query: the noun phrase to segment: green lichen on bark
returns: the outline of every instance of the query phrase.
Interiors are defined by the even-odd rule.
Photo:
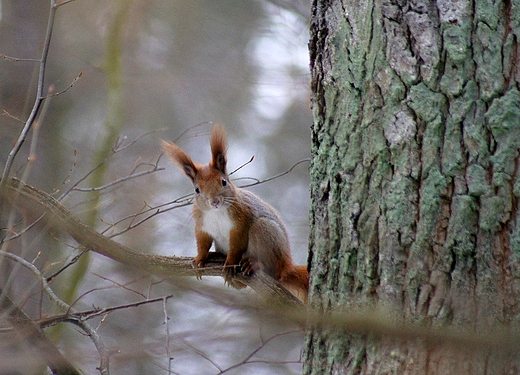
[[[315,0],[313,6],[310,44],[314,116],[311,176],[311,229],[310,246],[311,288],[310,307],[319,311],[352,306],[383,306],[397,318],[436,324],[473,325],[515,321],[520,314],[517,301],[520,296],[520,238],[518,204],[520,193],[519,161],[520,137],[519,47],[520,7],[517,3],[455,1],[375,2],[323,2]],[[413,368],[409,356],[429,370],[469,374],[467,363],[476,371],[506,372],[508,367],[487,355],[450,361],[451,355],[443,350],[440,357],[429,358],[427,348],[361,339],[340,333],[310,329],[307,336],[305,373],[359,373],[378,362],[381,372],[403,373]],[[390,352],[395,360],[386,360]]]
[[[488,232],[499,232],[511,219],[515,203],[513,191],[518,169],[518,162],[520,146],[520,92],[514,87],[501,97],[494,100],[485,115],[494,145],[494,152],[490,157],[490,167],[493,173],[490,188],[494,191],[481,197],[482,205],[480,220],[480,228]]]

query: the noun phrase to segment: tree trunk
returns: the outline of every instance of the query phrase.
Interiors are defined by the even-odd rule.
[[[428,326],[461,327],[484,333],[497,325],[512,327],[518,324],[520,308],[520,227],[518,208],[520,181],[518,173],[520,138],[520,69],[518,41],[520,34],[520,1],[417,0],[413,1],[336,1],[314,0],[312,6],[310,47],[314,122],[312,135],[310,264],[311,270],[310,307],[323,313],[351,306],[383,309],[399,322],[412,322]],[[477,374],[500,374],[519,373],[520,359],[511,355],[458,350],[424,345],[421,340],[401,341],[386,336],[380,339],[312,328],[307,331],[304,373],[309,374]]]

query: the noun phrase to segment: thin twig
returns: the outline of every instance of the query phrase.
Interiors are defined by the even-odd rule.
[[[48,277],[46,279],[47,282],[50,282],[60,274],[71,266],[76,263],[83,254],[89,250],[87,250],[83,249],[80,253],[75,256],[66,264],[57,271]]]
[[[68,174],[63,181],[62,184],[66,184],[66,183],[70,182],[70,179],[77,165],[77,155],[78,153],[76,149],[74,149],[73,154],[74,158],[72,166],[69,170],[69,172]],[[59,192],[59,189],[58,189],[54,192]]]
[[[133,174],[120,178],[109,183],[98,187],[86,188],[75,188],[72,190],[82,192],[87,192],[100,191],[108,188],[118,184],[125,181],[136,178],[153,173],[160,171],[165,170],[165,168],[159,167],[160,168],[155,168],[151,170],[141,172]]]
[[[52,302],[56,304],[59,308],[65,311],[70,307],[57,296],[50,287],[38,268],[31,263],[22,258],[15,254],[3,251],[0,250],[0,256],[10,259],[17,262],[26,268],[34,274],[39,281],[41,285],[42,289],[47,295]]]
[[[302,330],[290,330],[292,331],[282,332],[274,335],[270,337],[266,340],[261,337],[261,345],[255,349],[242,361],[238,363],[234,364],[227,368],[223,370],[219,369],[220,371],[219,375],[225,373],[242,366],[253,363],[265,363],[265,361],[257,360],[256,362],[250,359],[255,355],[269,343],[275,339],[279,337],[301,331]],[[300,363],[293,361],[286,361],[282,362],[275,362],[278,364],[285,364]],[[268,363],[272,364],[274,361],[269,361]]]
[[[207,122],[202,122],[189,127],[190,128],[185,129],[179,136],[172,141],[174,143],[176,143],[180,141],[185,135],[186,134],[194,129],[195,129],[201,126],[206,125],[213,124],[213,122],[209,121],[205,121]],[[199,136],[198,134],[192,137],[187,137],[190,138],[191,138]]]
[[[178,204],[169,208],[162,210],[158,210],[142,219],[134,223],[134,222],[130,223],[126,228],[120,231],[107,236],[109,238],[113,238],[129,231],[149,220],[158,215],[171,210],[187,206],[191,204],[191,201],[187,200],[186,199],[186,203]]]
[[[30,224],[24,227],[21,231],[14,234],[8,237],[7,236],[4,238],[0,240],[0,244],[6,243],[20,237],[21,236],[26,233],[44,218],[44,214],[42,214],[35,220]]]
[[[147,299],[146,295],[136,290],[129,288],[128,285],[129,285],[136,282],[141,280],[147,277],[148,276],[144,276],[138,279],[135,279],[125,284],[123,284],[116,282],[116,281],[104,276],[98,274],[93,272],[91,272],[91,274],[100,278],[103,280],[110,282],[116,286],[128,291],[136,294],[145,299]]]
[[[295,163],[292,167],[287,170],[283,172],[268,178],[261,180],[253,178],[247,177],[236,179],[234,181],[242,180],[247,179],[255,181],[256,182],[239,186],[243,188],[254,186],[268,182],[284,176],[290,173],[299,165],[306,162],[308,162],[312,159],[307,158],[299,161]]]
[[[131,147],[143,138],[156,133],[164,131],[167,128],[159,128],[161,129],[156,129],[142,134],[138,136],[131,141],[127,144],[121,147],[120,147],[123,141],[127,137],[122,137],[120,140],[116,141],[117,148],[116,146],[113,153],[117,153],[125,150]]]
[[[71,307],[77,304],[81,299],[90,294],[95,292],[100,291],[111,289],[118,287],[119,288],[120,287],[126,290],[131,291],[145,298],[143,294],[126,287],[125,285],[118,283],[112,281],[113,285],[102,287],[94,288],[90,289],[79,296],[71,303]],[[132,280],[126,285],[136,282],[136,280]],[[93,275],[100,277],[97,273]],[[109,279],[104,279],[107,280]]]
[[[82,182],[84,181],[93,173],[98,169],[101,168],[106,161],[106,159],[100,163],[95,167],[88,172],[75,183],[61,194],[56,200],[60,201],[64,198],[75,188]],[[112,154],[108,156],[107,157],[107,158],[111,156]]]
[[[9,61],[18,62],[22,61],[25,62],[38,62],[42,61],[40,59],[26,58],[19,58],[8,56],[4,54],[0,54],[0,57]]]
[[[10,114],[7,110],[4,109],[2,110],[3,114],[4,115],[19,122],[24,124],[25,122],[25,121],[15,116]]]
[[[139,168],[144,166],[147,167],[151,167],[156,169],[159,168],[158,165],[163,154],[161,153],[158,157],[155,163],[142,162],[136,163],[135,163],[133,168],[129,174],[134,174]],[[164,170],[164,168],[161,168],[161,170]]]
[[[151,207],[145,202],[143,208],[138,212],[124,217],[113,223],[107,228],[100,233],[104,234],[111,229],[121,223],[127,220],[131,220],[131,221],[126,228],[118,232],[108,235],[109,238],[113,238],[131,230],[132,229],[158,215],[181,207],[185,207],[192,204],[192,198],[193,194],[190,194],[180,197],[173,201],[155,206]],[[149,214],[143,218],[138,221],[136,221],[138,217],[145,214]],[[166,207],[168,206],[172,206],[167,208],[161,209],[162,207]]]
[[[37,157],[36,150],[42,123],[47,113],[50,104],[50,100],[46,100],[43,105],[39,113],[38,118],[34,121],[32,135],[29,147],[29,155],[27,159],[28,162],[20,180],[25,181],[28,179],[32,169],[33,164]],[[48,89],[48,93],[54,93],[54,85],[51,84]]]
[[[58,197],[58,202],[64,199],[71,191],[79,189],[78,185],[85,181],[90,175],[100,168],[106,163],[108,159],[112,157],[118,153],[123,151],[127,149],[137,143],[142,138],[155,133],[162,130],[156,130],[147,132],[138,136],[126,145],[121,148],[122,141],[120,136],[115,143],[111,150],[110,154],[105,157],[100,163],[88,172],[71,186],[66,190]],[[157,160],[156,165],[158,165],[161,156],[159,156]]]
[[[214,361],[214,360],[210,358],[210,356],[205,353],[201,350],[197,348],[186,340],[187,339],[181,338],[181,340],[185,345],[191,349],[197,354],[206,360],[210,363],[222,373],[223,371],[219,364]]]
[[[167,298],[163,298],[163,310],[165,329],[165,333],[166,337],[165,342],[165,347],[166,353],[168,360],[168,374],[171,374],[171,367],[173,358],[172,355],[170,347],[170,336],[169,321],[170,319],[167,312]]]
[[[228,174],[231,175],[235,173],[239,170],[243,168],[247,165],[253,162],[254,158],[254,154],[250,159],[250,160],[245,163],[244,163],[237,168]]]
[[[35,101],[29,116],[21,132],[15,145],[9,153],[2,175],[2,179],[0,182],[0,192],[5,188],[6,181],[12,167],[14,160],[26,138],[29,131],[33,125],[42,104],[45,99],[43,94],[47,60],[53,29],[55,14],[56,10],[55,6],[56,2],[55,0],[51,0],[51,5],[48,18],[47,29],[43,45],[43,49],[41,57],[39,61],[40,64],[38,78],[38,82]]]
[[[74,1],[76,0],[62,0],[62,1],[55,4],[54,7],[57,8],[61,6],[65,5]]]
[[[43,327],[49,327],[70,319],[76,319],[82,321],[90,320],[119,310],[137,307],[158,302],[167,300],[174,297],[172,294],[167,296],[159,297],[131,303],[104,308],[99,308],[83,311],[79,311],[73,308],[71,308],[68,312],[44,318],[38,320],[38,323]]]
[[[66,92],[73,87],[78,80],[82,77],[82,72],[80,72],[78,76],[74,78],[74,79],[68,87],[58,92],[52,93],[46,96],[46,98],[53,97],[61,95]]]

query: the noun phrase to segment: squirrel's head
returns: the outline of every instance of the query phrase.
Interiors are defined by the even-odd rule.
[[[225,129],[220,125],[216,125],[213,129],[210,140],[211,154],[211,161],[206,165],[200,165],[193,162],[192,160],[182,149],[172,142],[162,141],[162,149],[169,157],[190,179],[194,185],[195,195],[195,200],[201,209],[206,209],[226,207],[230,205],[234,196],[234,187],[230,180],[226,170],[227,158],[227,137]]]

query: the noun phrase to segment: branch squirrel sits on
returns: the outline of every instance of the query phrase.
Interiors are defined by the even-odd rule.
[[[268,204],[252,193],[236,186],[230,180],[226,170],[227,158],[227,137],[225,129],[217,124],[211,134],[210,142],[212,159],[208,165],[197,165],[183,150],[174,143],[162,141],[162,149],[170,158],[191,180],[194,186],[195,196],[193,207],[193,216],[195,223],[195,233],[198,253],[193,262],[194,269],[203,267],[213,242],[217,252],[225,254],[226,258],[223,271],[226,282],[231,286],[240,287],[244,284],[232,280],[239,266],[245,275],[251,275],[255,270],[260,270],[282,283],[282,285],[301,300],[306,301],[309,284],[307,266],[295,266],[292,261],[287,231],[276,211]]]

